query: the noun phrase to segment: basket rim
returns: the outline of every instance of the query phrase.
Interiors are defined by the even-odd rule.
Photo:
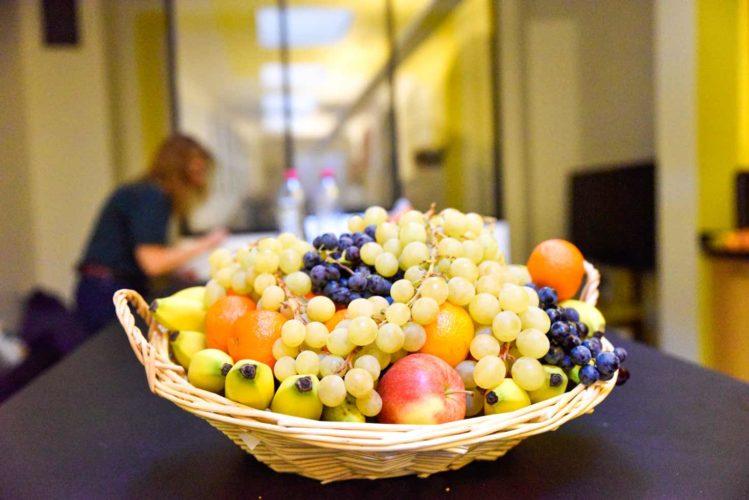
[[[600,381],[588,387],[579,385],[571,391],[511,412],[472,417],[445,423],[428,425],[339,422],[320,421],[276,413],[269,410],[258,410],[232,401],[221,395],[199,389],[188,382],[183,368],[169,358],[168,331],[153,319],[146,303],[136,290],[123,289],[117,291],[113,298],[117,315],[127,335],[136,357],[144,366],[150,390],[187,411],[218,425],[233,426],[240,432],[263,437],[283,437],[315,446],[345,450],[372,451],[433,450],[447,449],[461,450],[463,446],[499,439],[521,438],[555,429],[567,421],[592,411],[612,390],[616,382],[616,374],[609,381]],[[586,283],[581,292],[581,300],[594,304],[597,300],[600,275],[594,266],[585,261]],[[131,305],[148,325],[148,340],[141,332],[131,311]],[[604,337],[602,342],[606,351],[614,350],[612,344]]]

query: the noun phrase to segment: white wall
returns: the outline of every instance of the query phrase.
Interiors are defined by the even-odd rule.
[[[7,318],[16,319],[11,309],[31,287],[39,286],[69,299],[75,279],[74,266],[79,258],[93,221],[103,200],[113,186],[110,121],[101,2],[97,0],[78,2],[80,42],[76,47],[45,47],[41,31],[41,7],[39,2],[11,1],[2,3],[3,35],[3,74],[0,84],[3,119],[2,147],[3,175],[1,196],[3,265],[0,272]]]
[[[629,162],[654,157],[653,106],[653,63],[652,46],[653,16],[651,0],[604,0],[593,2],[586,0],[502,0],[500,13],[502,52],[503,111],[508,218],[512,226],[514,260],[522,260],[537,241],[565,235],[568,217],[567,180],[571,172],[604,164]]]
[[[656,113],[656,142],[658,162],[657,179],[659,286],[659,316],[660,346],[666,351],[691,360],[698,360],[698,288],[697,199],[696,92],[696,0],[658,0],[655,7]]]
[[[34,259],[31,228],[31,207],[28,172],[26,168],[27,151],[24,122],[25,108],[21,70],[21,56],[19,48],[21,39],[20,18],[20,1],[0,1],[0,84],[0,211],[0,306],[0,321],[7,326],[13,326],[18,318],[18,307],[24,294],[32,284]]]

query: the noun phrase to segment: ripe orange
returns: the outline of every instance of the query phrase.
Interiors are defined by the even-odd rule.
[[[468,312],[464,308],[446,302],[440,308],[436,321],[424,326],[426,333],[426,342],[419,352],[435,355],[454,367],[468,356],[470,344],[474,336],[474,324]]]
[[[540,286],[548,286],[555,289],[560,301],[572,298],[580,287],[584,275],[583,256],[579,249],[573,244],[563,239],[551,239],[540,243],[532,252],[526,265],[534,283]]]
[[[255,309],[256,305],[251,299],[241,296],[232,295],[221,298],[217,301],[207,310],[205,323],[206,345],[209,348],[215,348],[227,352],[227,340],[236,321],[242,316],[248,312]]]
[[[247,313],[236,322],[228,339],[228,353],[234,360],[251,359],[261,362],[273,367],[276,361],[272,353],[273,344],[280,336],[282,326],[287,320],[283,315],[275,311],[263,310],[255,310]]]
[[[344,309],[337,310],[334,314],[331,319],[324,323],[331,333],[335,328],[337,324],[346,319],[346,315],[347,309],[343,308]]]

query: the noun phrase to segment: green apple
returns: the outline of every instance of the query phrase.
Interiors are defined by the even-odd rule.
[[[183,368],[188,369],[192,358],[194,354],[206,348],[206,342],[204,333],[198,331],[186,330],[170,333],[170,346],[175,359]]]
[[[591,335],[595,332],[599,331],[603,332],[605,330],[606,322],[602,313],[594,306],[583,301],[571,299],[560,303],[560,307],[575,309],[578,313],[581,321],[588,327],[589,335]]]
[[[267,409],[274,395],[274,376],[270,367],[263,363],[248,359],[237,361],[227,375],[225,383],[225,394],[228,399],[261,410]]]
[[[219,393],[224,389],[225,382],[225,378],[232,366],[233,362],[232,358],[224,352],[217,349],[205,349],[194,354],[190,363],[188,370],[188,381],[195,387],[212,392]]]
[[[486,393],[484,399],[484,411],[486,415],[498,413],[502,413],[514,411],[530,405],[531,403],[530,398],[527,392],[516,384],[512,379],[506,378],[497,386]]]
[[[543,367],[546,373],[544,384],[541,388],[534,391],[529,391],[530,401],[534,403],[546,400],[564,393],[566,389],[568,379],[566,373],[560,368],[555,366],[545,365]]]

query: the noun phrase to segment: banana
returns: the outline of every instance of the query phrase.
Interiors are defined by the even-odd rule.
[[[271,402],[271,411],[278,413],[312,419],[319,420],[322,414],[323,406],[318,397],[318,388],[319,382],[316,376],[312,375],[296,375],[287,378],[282,382]]]
[[[336,407],[324,407],[322,418],[323,420],[328,421],[353,422],[362,423],[366,421],[364,416],[357,407],[354,398],[347,397],[344,403]]]
[[[206,289],[205,286],[195,286],[183,289],[170,296],[173,297],[180,297],[185,298],[196,301],[202,303],[204,302],[205,294]]]
[[[203,306],[203,302],[183,297],[173,296],[157,299],[151,303],[150,309],[153,313],[156,320],[165,327],[171,330],[189,330],[203,332],[206,312]]]

